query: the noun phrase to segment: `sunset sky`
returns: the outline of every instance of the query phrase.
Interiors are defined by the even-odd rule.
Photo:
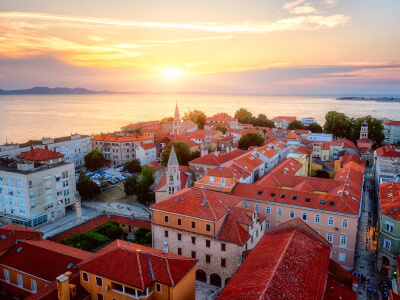
[[[64,1],[0,0],[0,89],[30,88],[34,86],[65,87],[83,87],[96,90],[162,92],[244,93],[251,94],[292,93],[371,93],[400,94],[400,0],[297,0],[290,1],[274,0],[170,0],[166,1],[152,0],[143,1],[126,0]]]

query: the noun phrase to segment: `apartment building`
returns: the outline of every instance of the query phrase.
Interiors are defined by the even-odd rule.
[[[290,116],[278,116],[271,119],[274,121],[276,128],[285,129],[287,129],[287,127],[291,122],[296,120],[296,117]]]
[[[29,227],[36,227],[40,225],[57,219],[65,215],[67,209],[71,208],[75,203],[75,171],[73,163],[62,161],[58,153],[41,149],[35,149],[34,153],[41,152],[38,162],[31,160],[22,160],[0,159],[0,204],[1,208],[0,212],[1,222],[17,224]],[[21,157],[32,157],[23,153]],[[43,161],[47,163],[39,163]]]
[[[94,137],[92,136],[77,134],[72,134],[69,136],[57,138],[51,138],[43,139],[40,141],[18,144],[14,143],[2,145],[0,147],[0,157],[7,158],[16,159],[19,154],[29,151],[32,147],[35,148],[47,149],[53,151],[55,151],[64,154],[65,161],[74,163],[75,167],[78,167],[84,165],[84,157],[91,149],[91,139]]]
[[[204,129],[207,130],[213,129],[218,125],[223,126],[229,129],[230,128],[239,128],[238,119],[233,118],[227,114],[225,113],[219,113],[207,118],[206,121],[204,125]]]
[[[395,144],[399,142],[400,140],[400,121],[392,121],[384,123],[384,130],[385,138],[384,143],[387,144]]]
[[[251,151],[252,155],[253,155],[263,161],[265,165],[264,166],[264,173],[266,173],[274,167],[279,164],[279,153],[273,149],[273,148],[268,145],[267,145],[260,147],[256,147],[255,149]]]
[[[304,126],[308,126],[313,123],[317,123],[316,122],[315,118],[311,117],[304,117],[306,118],[302,118],[301,121]]]
[[[152,225],[153,247],[162,250],[164,243],[168,243],[170,252],[198,259],[196,274],[196,279],[215,286],[224,287],[241,263],[243,251],[252,249],[260,239],[265,228],[265,216],[255,213],[253,209],[240,208],[243,198],[198,188],[191,189],[184,189],[151,206],[152,214]]]
[[[154,161],[156,158],[156,148],[151,137],[144,135],[133,135],[121,134],[123,135],[114,134],[112,135],[103,135],[92,138],[92,149],[98,149],[102,151],[107,165],[111,166],[123,164],[127,161],[135,158],[140,160],[141,165],[147,165],[150,161]]]

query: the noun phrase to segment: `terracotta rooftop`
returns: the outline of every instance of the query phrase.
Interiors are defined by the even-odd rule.
[[[242,201],[243,197],[237,197],[221,193],[209,191],[209,190],[198,188],[185,188],[167,197],[161,201],[150,206],[153,210],[157,210],[200,218],[213,221],[218,221],[229,212],[227,205],[235,206]]]
[[[2,251],[8,248],[9,248],[15,244],[17,240],[29,240],[33,239],[38,238],[44,234],[43,232],[38,231],[31,229],[26,228],[15,225],[7,225],[0,228],[0,251]]]
[[[243,169],[250,171],[251,171],[264,164],[264,162],[250,153],[248,153],[246,154],[235,159],[234,159],[233,163],[238,165]]]
[[[103,277],[143,290],[156,281],[169,286],[175,286],[187,273],[191,269],[195,266],[197,260],[174,254],[163,254],[161,250],[157,250],[135,244],[119,241],[113,243],[114,249],[109,246],[107,252],[103,251],[87,261],[80,263],[77,268],[97,275]]]
[[[276,173],[283,173],[290,174],[294,175],[295,174],[301,169],[303,165],[299,162],[292,158],[288,158],[277,165],[270,170],[267,175],[269,174]],[[262,184],[263,180],[267,180],[265,175],[257,181],[257,184]]]
[[[291,122],[296,120],[296,117],[290,116],[280,116],[273,118],[275,119],[282,122],[282,121],[286,119],[286,120]]]
[[[38,161],[56,158],[59,158],[64,157],[64,154],[55,151],[51,151],[47,149],[38,148],[22,153],[16,156],[20,158],[33,161]]]
[[[268,145],[266,145],[255,149],[254,149],[252,153],[256,152],[254,151],[258,152],[263,155],[271,159],[272,158],[279,153],[276,151]]]
[[[388,182],[379,185],[380,203],[381,213],[391,218],[400,221],[400,210],[399,212],[400,204],[400,184],[392,182]]]
[[[141,144],[141,147],[145,150],[152,149],[150,148],[154,148],[157,146],[153,143],[148,143],[146,144]]]
[[[311,228],[299,219],[295,219],[276,227],[271,231],[266,231],[264,236],[250,253],[225,287],[217,299],[220,300],[227,299],[231,300],[262,299],[322,299],[324,292],[330,257],[330,245]]]
[[[392,121],[385,123],[385,125],[392,126],[400,126],[400,121]]]
[[[386,145],[375,150],[378,157],[391,157],[396,158],[400,157],[400,148],[389,145]]]
[[[297,153],[308,155],[310,155],[311,151],[311,149],[307,147],[303,146],[300,146],[298,147],[292,152]]]
[[[224,154],[219,154],[217,155],[213,152],[201,157],[195,159],[189,162],[189,166],[191,164],[198,164],[216,166],[220,166],[220,165],[232,160],[246,153],[245,151],[239,150],[237,149]]]

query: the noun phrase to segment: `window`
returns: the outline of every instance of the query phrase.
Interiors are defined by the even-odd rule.
[[[225,179],[223,177],[221,180],[221,183],[224,187],[225,183]]]
[[[85,282],[89,282],[89,280],[88,273],[84,272],[82,272],[82,280]]]
[[[191,227],[192,229],[196,229],[196,222],[195,221],[191,221]]]
[[[257,204],[255,204],[255,211],[258,212],[259,212],[259,205]]]
[[[266,206],[265,213],[267,214],[271,214],[271,207],[270,206]]]
[[[243,206],[244,208],[248,208],[249,206],[247,202],[244,202]]]
[[[302,217],[303,220],[306,221],[307,221],[307,213],[305,212],[303,212]]]
[[[221,243],[221,251],[226,251],[226,244],[225,243]]]
[[[102,294],[98,293],[97,294],[97,300],[104,300],[104,296]]]
[[[211,225],[210,224],[206,224],[206,230],[205,228],[206,232],[211,232]]]
[[[18,287],[24,288],[23,287],[23,279],[22,275],[18,274],[17,273],[17,277]]]
[[[341,235],[340,238],[340,246],[344,246],[344,248],[347,244],[347,236],[343,235]]]
[[[24,200],[22,199],[18,199],[19,206],[24,207]]]
[[[386,231],[391,232],[393,232],[393,223],[388,223],[390,222],[386,221]]]
[[[178,248],[178,255],[182,255],[182,248]]]
[[[214,182],[214,177],[212,176],[210,176],[210,182]]]
[[[1,210],[2,212],[6,212],[6,206],[3,204],[1,204]]]
[[[181,233],[178,233],[177,236],[178,241],[181,241],[182,240],[182,236]]]
[[[289,216],[292,220],[295,216],[295,214],[294,210],[290,210]]]
[[[211,240],[206,240],[206,247],[209,248],[210,248],[211,242]]]
[[[161,293],[162,292],[162,288],[161,284],[157,283],[156,284],[156,292]]]
[[[11,178],[7,178],[7,185],[10,186],[12,185],[12,179]]]
[[[221,258],[221,267],[225,268],[226,266],[226,259],[225,258]]]
[[[328,225],[333,226],[334,224],[334,219],[331,215],[328,219]]]
[[[387,239],[384,239],[384,248],[388,250],[391,250],[391,240]]]
[[[191,257],[194,258],[196,258],[196,252],[194,251],[191,252]]]
[[[4,269],[4,274],[5,280],[6,282],[10,282],[10,280],[9,271],[6,269]]]
[[[177,224],[178,226],[182,226],[182,219],[181,218],[177,218]]]
[[[165,230],[164,233],[165,238],[168,238],[169,234],[168,230]]]
[[[320,216],[321,215],[317,214],[315,216],[315,223],[320,223]]]
[[[196,244],[196,237],[191,237],[192,243],[192,244]]]
[[[345,253],[339,253],[338,260],[341,261],[345,261],[345,257],[346,257]]]
[[[165,223],[169,223],[169,216],[167,215],[164,216],[164,221]]]
[[[343,219],[342,222],[342,227],[344,228],[348,228],[348,220],[347,219]]]
[[[96,286],[102,287],[103,285],[102,277],[98,277],[96,276],[95,280],[96,278]]]
[[[51,194],[47,195],[46,198],[47,200],[51,200],[53,197],[53,195]]]
[[[327,241],[331,243],[333,242],[333,233],[327,233]]]
[[[283,211],[282,208],[278,208],[277,213],[278,216],[282,216],[283,215]]]
[[[210,263],[211,260],[210,255],[206,255],[206,263]]]
[[[34,293],[38,292],[37,291],[37,284],[35,280],[31,279],[31,291]]]
[[[270,222],[266,222],[266,223],[265,229],[267,229],[265,230],[270,229]]]

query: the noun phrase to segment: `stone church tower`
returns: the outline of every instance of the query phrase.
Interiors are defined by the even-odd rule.
[[[368,123],[365,121],[364,121],[361,126],[360,135],[360,139],[368,139]]]
[[[177,103],[176,102],[176,107],[174,117],[172,130],[172,134],[177,135],[183,134],[182,133],[181,120]]]
[[[166,196],[169,196],[175,193],[181,189],[181,183],[179,165],[178,161],[173,145],[172,145],[170,154],[167,167],[168,167],[166,175]]]

